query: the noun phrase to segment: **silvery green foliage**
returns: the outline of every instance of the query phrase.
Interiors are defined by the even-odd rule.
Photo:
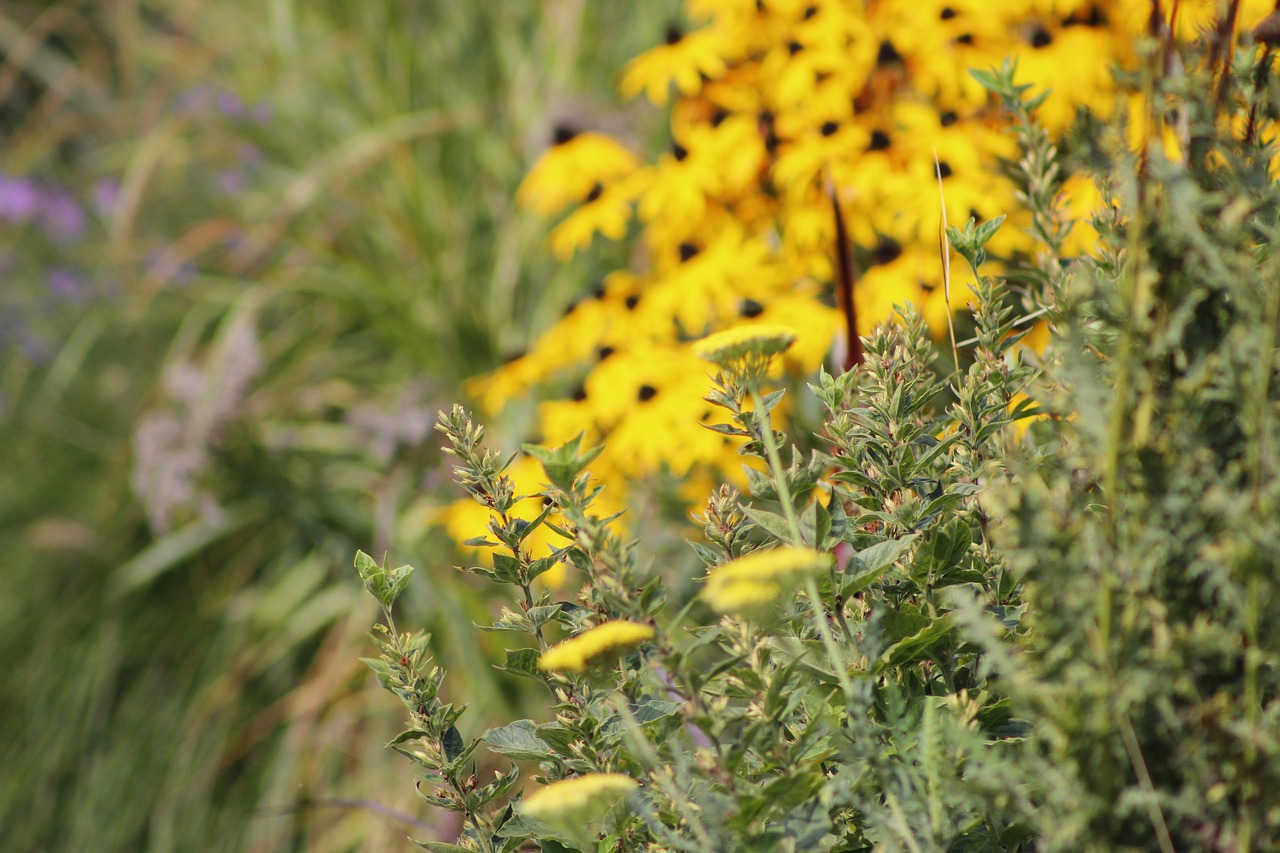
[[[1280,191],[1271,176],[1273,119],[1278,98],[1267,51],[1242,46],[1235,65],[1169,74],[1146,72],[1137,83],[1182,134],[1175,157],[1154,140],[1137,151],[1105,133],[1078,154],[1105,167],[1105,182],[1119,197],[1095,222],[1106,243],[1098,257],[1055,281],[1062,309],[1054,319],[1058,342],[1042,382],[1031,390],[1054,417],[1033,428],[1046,451],[1035,465],[1020,465],[985,501],[996,546],[1022,586],[1033,629],[1013,648],[989,658],[1019,712],[1034,720],[1032,739],[1016,760],[1044,849],[1254,850],[1280,847],[1280,633],[1277,629],[1280,541],[1276,337],[1280,314]],[[1205,68],[1205,57],[1188,54],[1178,67]],[[1156,55],[1175,48],[1161,41],[1142,46]]]

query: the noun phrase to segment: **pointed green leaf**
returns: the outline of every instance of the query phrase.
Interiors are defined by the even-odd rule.
[[[542,761],[554,758],[555,754],[548,744],[537,735],[537,726],[530,720],[525,719],[514,722],[506,726],[491,729],[482,735],[481,740],[493,752],[515,760]]]
[[[538,649],[517,649],[505,651],[505,665],[496,667],[500,671],[508,672],[512,674],[541,679],[537,665],[539,654]]]
[[[742,510],[755,524],[774,538],[781,542],[791,544],[801,544],[792,542],[794,538],[786,521],[782,516],[776,513],[756,509],[746,505]]]
[[[947,614],[932,621],[915,633],[894,644],[884,651],[877,665],[877,670],[882,671],[887,668],[898,667],[914,662],[928,656],[933,647],[952,630],[955,624],[954,614]]]

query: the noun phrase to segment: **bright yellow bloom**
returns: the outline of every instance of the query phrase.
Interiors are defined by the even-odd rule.
[[[627,794],[639,787],[639,782],[625,775],[616,773],[589,773],[552,783],[523,798],[519,809],[525,814],[541,821],[554,821],[559,818],[582,818],[583,812],[596,811],[605,811]]]
[[[724,73],[726,68],[725,56],[735,51],[735,45],[724,33],[714,28],[708,28],[686,35],[673,27],[667,34],[666,43],[652,49],[632,60],[623,72],[619,87],[624,97],[631,98],[643,91],[651,102],[660,105],[666,104],[672,83],[683,95],[691,95],[699,89],[704,78],[713,79]]]
[[[612,240],[621,240],[625,235],[631,218],[636,186],[635,182],[623,180],[591,192],[586,201],[550,233],[549,242],[554,254],[561,260],[568,260],[575,252],[588,246],[597,232]]]
[[[651,626],[625,620],[618,620],[603,623],[550,648],[539,657],[538,664],[540,670],[551,671],[583,672],[593,660],[607,653],[629,649],[654,638],[655,632]]]
[[[814,549],[791,546],[781,546],[775,549],[758,551],[712,568],[702,595],[712,608],[721,613],[732,613],[753,610],[776,601],[783,591],[792,586],[806,575],[816,574],[830,566],[830,555]]]
[[[639,158],[619,142],[601,134],[564,131],[565,139],[547,150],[534,165],[517,190],[516,202],[542,216],[554,216],[571,204],[585,201],[596,189],[634,172],[639,167]]]

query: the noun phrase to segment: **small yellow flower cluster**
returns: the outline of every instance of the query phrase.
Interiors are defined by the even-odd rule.
[[[519,202],[543,216],[565,215],[549,236],[554,253],[565,258],[589,245],[597,233],[616,241],[636,225],[634,269],[612,273],[521,356],[466,388],[490,414],[554,377],[585,370],[585,380],[566,397],[541,403],[539,418],[545,442],[560,443],[585,430],[590,443],[608,440],[592,471],[618,497],[627,481],[663,469],[688,479],[691,500],[705,490],[699,470],[734,478],[741,467],[736,442],[700,428],[712,414],[702,401],[709,384],[689,342],[719,329],[781,324],[803,332],[784,358],[787,369],[815,370],[855,322],[859,335],[892,316],[893,305],[912,301],[938,335],[947,327],[939,257],[940,179],[949,223],[1013,214],[990,245],[999,254],[1028,246],[1013,186],[996,166],[1017,151],[1001,110],[967,72],[1017,59],[1019,82],[1053,91],[1037,114],[1050,129],[1061,132],[1083,108],[1106,120],[1118,109],[1111,68],[1135,63],[1135,37],[1150,28],[1151,0],[685,0],[685,16],[697,26],[670,29],[663,43],[635,59],[621,73],[621,93],[671,107],[671,148],[646,161],[621,140],[562,127],[519,191]],[[1218,2],[1158,3],[1166,16],[1176,8],[1178,35],[1191,36],[1212,22]],[[1069,179],[1063,208],[1084,216],[1101,202],[1091,181]],[[849,299],[839,274],[837,213],[851,244],[856,284]],[[1242,0],[1237,29],[1249,28],[1271,11],[1272,0]],[[1086,252],[1097,235],[1083,223],[1070,234],[1067,253]],[[959,306],[966,301],[968,269],[956,264],[950,290]]]
[[[555,782],[541,788],[523,799],[519,807],[523,813],[538,820],[554,822],[561,818],[578,818],[598,805],[606,808],[639,786],[637,781],[625,775],[616,773],[589,773]]]
[[[538,659],[539,670],[550,671],[583,672],[591,662],[608,653],[629,649],[654,638],[654,629],[650,626],[626,620],[617,620],[603,623],[557,644],[546,651]]]
[[[694,344],[694,351],[698,356],[722,367],[727,367],[745,358],[754,357],[768,358],[783,353],[799,338],[794,330],[784,326],[759,325],[737,327],[713,334]]]
[[[783,546],[770,550],[758,551],[715,567],[710,573],[702,596],[713,609],[721,613],[741,613],[753,611],[775,603],[784,591],[791,588],[807,574],[816,574],[831,565],[829,555],[813,549],[790,546]]]

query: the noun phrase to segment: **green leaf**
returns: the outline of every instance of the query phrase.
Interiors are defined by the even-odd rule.
[[[789,544],[800,544],[792,542],[793,536],[785,519],[780,514],[756,509],[754,507],[744,506],[743,510],[746,516],[752,520],[755,524],[771,536],[781,542]]]
[[[481,736],[481,741],[493,752],[515,760],[541,761],[555,758],[555,752],[537,734],[537,726],[533,721],[525,719],[514,722],[506,726],[490,729]]]
[[[709,567],[717,564],[720,559],[720,553],[712,548],[701,543],[686,539],[686,541],[692,548],[704,565]]]
[[[887,609],[882,613],[880,623],[883,636],[888,645],[892,646],[900,641],[913,635],[925,628],[931,621],[929,617],[920,613],[913,609]]]
[[[940,575],[959,567],[972,542],[971,535],[967,521],[963,518],[954,518],[943,529],[936,531],[928,543],[920,549],[911,568],[911,576],[919,581],[933,575]]]
[[[526,523],[519,528],[518,541],[522,541],[526,538],[543,523],[555,507],[552,505],[547,505],[535,519]]]
[[[512,555],[495,553],[493,557],[494,573],[502,583],[515,583],[519,580],[520,566],[519,560]]]
[[[413,843],[419,847],[434,853],[473,853],[473,851],[459,845],[443,842],[413,840]]]
[[[817,539],[817,512],[816,508],[819,502],[815,500],[804,509],[797,520],[802,544],[812,547],[816,547]]]
[[[1006,218],[1006,216],[1002,214],[977,226],[974,237],[974,244],[981,249],[994,235]]]
[[[541,680],[541,676],[537,666],[537,662],[540,652],[536,649],[515,649],[505,651],[505,664],[496,668],[500,671],[508,672],[512,674]]]
[[[820,500],[814,500],[813,504],[815,515],[815,529],[813,545],[816,549],[824,551],[828,549],[827,541],[832,529],[832,517],[827,507],[821,504]]]
[[[897,560],[912,546],[919,535],[913,533],[897,539],[884,541],[858,551],[851,558],[845,572],[847,578],[841,592],[846,597],[869,588],[877,579],[891,569]]]
[[[557,448],[549,448],[528,444],[521,445],[521,449],[541,463],[550,482],[555,486],[563,490],[569,490],[580,472],[603,451],[603,445],[581,450],[584,433],[580,433],[573,439]]]
[[[361,550],[358,550],[355,559],[355,565],[359,578],[364,581],[371,577],[374,573],[380,571],[378,564],[367,554]]]
[[[468,567],[464,570],[470,573],[482,577],[494,583],[505,583],[494,571],[481,567]]]
[[[758,499],[772,501],[778,498],[777,488],[770,474],[745,464],[743,470],[746,476],[750,493]]]
[[[683,706],[684,703],[659,699],[645,699],[638,703],[630,706],[631,713],[640,725],[645,726],[661,720],[669,718],[677,714]]]
[[[385,610],[389,611],[406,586],[414,568],[408,564],[394,569],[386,569],[380,566],[362,551],[358,551],[355,560],[355,568],[364,585],[365,589],[376,598]]]
[[[558,603],[536,606],[529,609],[525,615],[531,624],[536,627],[540,627],[554,621],[558,620],[566,610],[564,603]]]
[[[537,736],[555,751],[561,755],[570,755],[580,736],[574,731],[559,723],[551,723],[536,727]]]
[[[451,725],[444,734],[441,744],[447,761],[452,762],[465,751],[467,746],[456,726]]]
[[[402,732],[386,744],[387,747],[398,745],[410,740],[421,738],[429,738],[430,734],[424,730],[416,729],[410,729]]]
[[[969,71],[970,76],[984,88],[991,92],[998,94],[1002,86],[1000,81],[992,71],[983,69],[971,68]]]
[[[954,628],[955,623],[954,614],[947,614],[934,620],[912,635],[890,646],[881,656],[876,668],[878,673],[888,668],[900,667],[928,656],[932,648]]]
[[[532,561],[527,568],[528,579],[532,580],[548,571],[561,561],[562,556],[562,552],[556,552],[544,557]]]
[[[733,424],[704,424],[702,426],[714,432],[729,436],[745,437],[750,435],[749,432]]]

